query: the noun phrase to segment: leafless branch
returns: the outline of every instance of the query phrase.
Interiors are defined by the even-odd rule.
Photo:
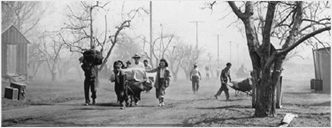
[[[286,54],[290,51],[296,47],[304,41],[307,40],[307,39],[312,37],[325,31],[329,31],[331,30],[331,26],[323,28],[322,28],[311,33],[306,35],[300,39],[290,46],[285,49],[282,50],[278,53],[281,54]]]

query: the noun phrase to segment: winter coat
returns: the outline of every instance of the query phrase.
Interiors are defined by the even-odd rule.
[[[156,80],[154,86],[157,90],[160,86],[159,84],[160,74],[161,68],[159,67],[149,70],[145,71],[149,73],[156,72],[157,72],[156,76]],[[170,71],[168,67],[165,67],[164,79],[166,80],[166,85],[164,86],[168,87],[169,85],[170,79],[171,75],[170,77]]]

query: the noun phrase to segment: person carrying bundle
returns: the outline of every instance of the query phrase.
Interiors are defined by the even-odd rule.
[[[95,50],[95,46],[91,46],[91,49],[88,50],[83,52],[83,56],[78,60],[83,64],[81,66],[83,70],[85,75],[84,86],[85,101],[85,105],[90,105],[89,91],[90,89],[92,94],[91,96],[93,105],[96,104],[96,100],[97,96],[96,95],[98,84],[98,69],[97,65],[103,64],[102,63],[103,57],[99,51]]]

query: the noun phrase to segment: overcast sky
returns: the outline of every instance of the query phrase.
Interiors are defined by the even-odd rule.
[[[186,43],[196,45],[196,25],[190,21],[200,21],[198,28],[198,41],[199,47],[203,47],[206,50],[206,54],[210,53],[215,61],[217,57],[217,34],[220,35],[219,41],[220,55],[220,59],[224,61],[230,61],[230,54],[232,55],[232,62],[237,63],[248,63],[250,59],[248,53],[245,37],[231,24],[239,19],[237,19],[226,2],[221,1],[216,4],[213,9],[202,9],[202,7],[206,7],[206,1],[153,1],[153,7],[152,11],[153,17],[153,27],[154,37],[160,34],[161,30],[160,24],[162,24],[163,33],[168,34],[174,34],[180,37],[181,40]],[[66,5],[71,4],[73,2],[65,1],[51,1],[51,3],[47,4],[51,13],[50,13],[48,17],[42,21],[42,24],[51,29],[57,29],[67,20],[63,17],[66,12]],[[145,35],[149,40],[149,15],[146,15],[136,20],[137,21],[132,26],[131,32],[134,36]],[[110,3],[111,9],[108,13],[109,22],[114,25],[121,20],[120,11],[122,7],[123,1],[113,1]],[[149,10],[149,1],[125,1],[125,9],[131,9],[139,7],[144,7]],[[311,49],[307,49],[300,53],[303,57],[312,57]],[[229,52],[232,48],[232,53]]]

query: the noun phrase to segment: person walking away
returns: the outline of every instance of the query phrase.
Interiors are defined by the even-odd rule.
[[[111,82],[115,82],[115,86],[114,87],[117,97],[117,99],[121,106],[121,109],[124,109],[128,103],[128,97],[127,88],[125,82],[125,75],[122,71],[122,61],[118,60],[120,61],[115,61],[113,65],[113,76],[114,74],[113,79],[111,76]]]
[[[166,93],[166,88],[169,86],[170,82],[170,70],[169,70],[167,61],[165,59],[161,59],[158,67],[150,70],[145,71],[150,73],[154,72],[158,72],[156,74],[156,80],[154,86],[156,89],[156,97],[159,101],[159,107],[163,107],[165,105],[164,101],[164,97]]]
[[[209,67],[207,66],[205,67],[206,75],[207,80],[209,80]]]
[[[88,50],[83,53],[83,58],[82,56],[79,60],[83,63],[81,66],[84,72],[85,76],[84,85],[85,101],[85,105],[89,105],[90,104],[89,91],[90,89],[92,94],[91,96],[92,100],[92,104],[95,105],[97,96],[96,97],[97,88],[99,83],[98,78],[98,69],[97,65],[100,65],[102,62],[103,57],[99,51],[95,50],[95,46],[92,46],[91,49]]]
[[[215,94],[215,98],[218,99],[218,98],[222,92],[223,91],[225,92],[226,100],[229,100],[229,94],[227,84],[228,80],[227,79],[228,77],[230,82],[231,82],[231,78],[230,73],[231,63],[228,62],[226,65],[226,67],[221,71],[220,78],[221,82],[221,86],[217,93]]]
[[[199,88],[199,82],[201,79],[201,74],[198,68],[198,65],[196,64],[192,65],[195,67],[191,70],[190,75],[190,79],[192,82],[192,89],[194,94],[197,93],[197,92]]]

